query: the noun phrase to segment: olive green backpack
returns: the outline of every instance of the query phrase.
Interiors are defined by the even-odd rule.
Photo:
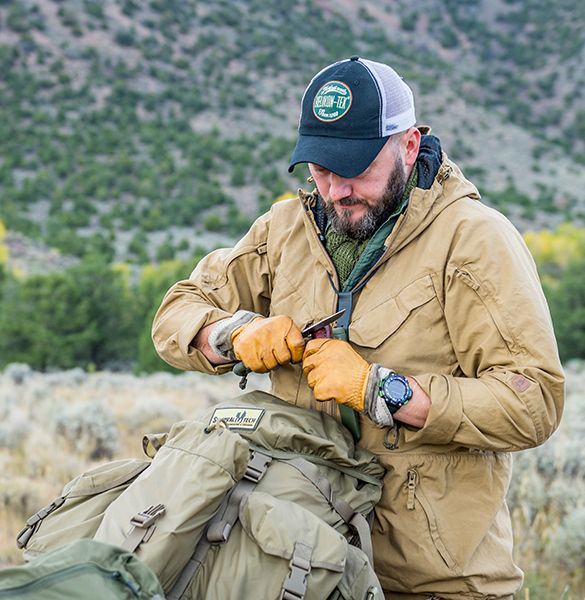
[[[82,598],[86,600],[108,599],[131,600],[164,600],[163,590],[155,574],[141,561],[132,554],[114,546],[92,540],[82,539],[68,544],[34,560],[23,566],[8,568],[0,571],[0,599],[41,600],[61,600],[73,598]]]
[[[197,414],[194,420],[176,423],[168,434],[144,436],[143,446],[148,459],[115,461],[81,475],[65,486],[62,495],[30,518],[17,540],[29,560],[73,540],[89,537],[133,553],[156,573],[169,600],[224,600],[244,598],[299,600],[371,600],[384,597],[372,566],[370,531],[366,519],[379,499],[383,470],[372,454],[354,445],[351,434],[334,419],[325,414],[294,407],[264,392],[252,392]]]

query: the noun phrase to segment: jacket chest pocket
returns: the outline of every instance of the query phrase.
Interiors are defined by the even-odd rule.
[[[358,304],[359,312],[354,318],[350,327],[350,340],[361,346],[369,348],[377,348],[390,336],[396,332],[416,309],[422,307],[436,298],[436,294],[431,275],[426,275],[409,284],[396,295],[385,299],[370,308],[368,300],[364,302],[363,307]],[[426,316],[425,321],[417,325],[418,334],[425,329],[435,326],[444,319],[438,301],[431,317]]]

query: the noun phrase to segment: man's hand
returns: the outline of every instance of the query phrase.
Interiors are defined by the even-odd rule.
[[[364,411],[364,403],[371,366],[351,346],[348,342],[335,339],[320,339],[308,341],[303,357],[303,370],[308,380],[308,385],[312,388],[316,400],[321,401],[334,400],[340,404],[344,404],[360,412]]]
[[[231,340],[236,358],[244,363],[246,367],[255,372],[265,373],[281,365],[298,362],[302,360],[305,342],[300,330],[288,316],[277,316],[268,318],[259,317],[244,325],[237,328],[231,335]]]

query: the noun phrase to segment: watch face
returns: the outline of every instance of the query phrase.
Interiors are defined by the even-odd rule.
[[[410,399],[412,392],[407,380],[400,375],[393,373],[388,376],[384,382],[383,389],[384,396],[387,404],[396,409],[400,408],[402,406]]]

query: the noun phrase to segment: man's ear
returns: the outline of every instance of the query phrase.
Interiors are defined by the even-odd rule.
[[[421,137],[421,133],[419,129],[415,127],[412,127],[403,134],[402,141],[402,146],[404,163],[407,168],[411,168],[415,163],[419,152]]]

